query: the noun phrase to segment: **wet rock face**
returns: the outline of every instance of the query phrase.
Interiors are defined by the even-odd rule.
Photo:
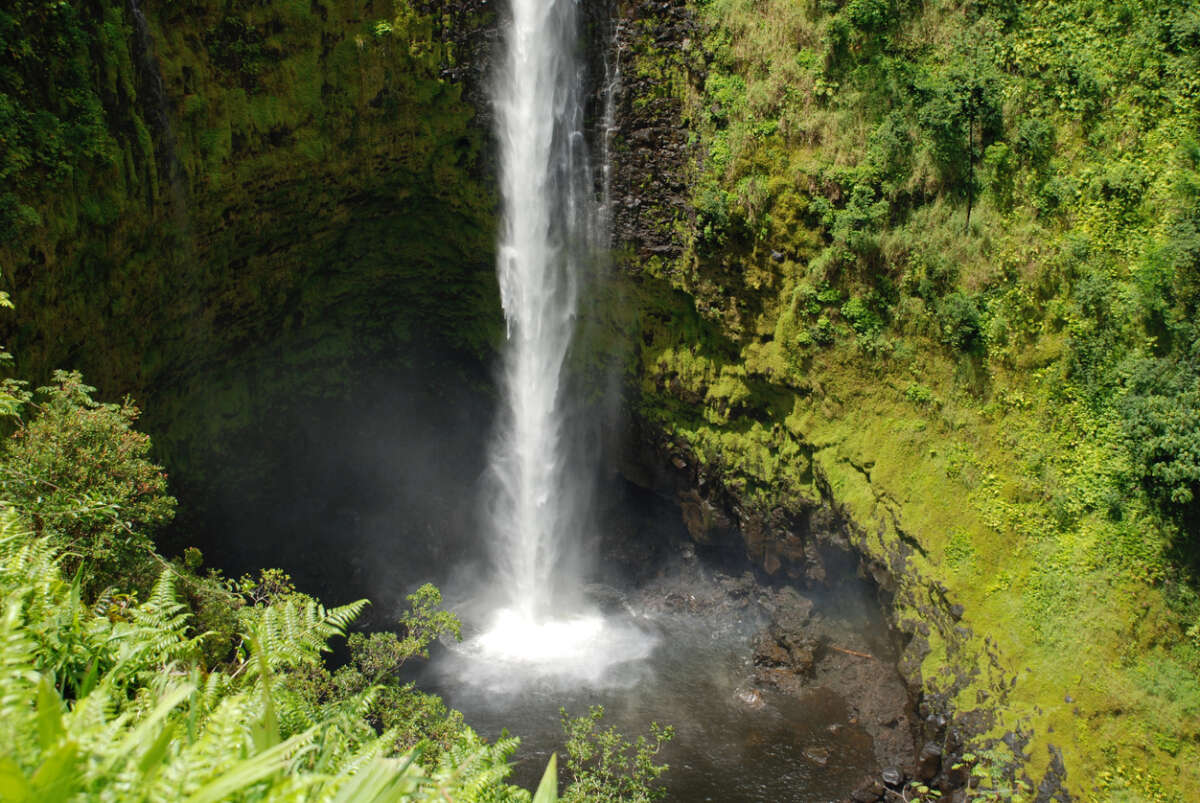
[[[704,498],[697,490],[691,489],[680,494],[678,498],[684,523],[693,540],[699,544],[709,546],[729,539],[734,531],[733,524],[725,513],[709,500]]]
[[[911,766],[916,753],[916,718],[908,689],[896,667],[897,653],[880,613],[859,620],[839,616],[839,608],[845,604],[839,595],[810,595],[791,587],[765,589],[762,599],[770,614],[770,622],[757,639],[754,657],[756,683],[796,694],[817,688],[846,700],[851,724],[860,726],[871,736],[877,763],[881,766]]]
[[[645,422],[634,421],[629,432],[624,453],[619,456],[618,471],[633,483],[671,499],[678,505],[689,534],[698,547],[743,556],[759,571],[774,580],[804,585],[826,582],[829,572],[821,543],[831,542],[840,549],[846,545],[840,537],[838,517],[818,500],[796,499],[790,503],[763,510],[747,504],[723,483],[719,468],[703,465],[685,448],[676,445],[660,430]]]
[[[760,637],[754,652],[753,664],[761,669],[755,674],[763,683],[775,683],[774,674],[782,671],[796,675],[811,676],[813,672],[816,642],[801,635],[786,632],[777,627],[773,627]]]
[[[681,104],[659,75],[623,69],[616,110],[616,130],[613,145],[612,182],[614,242],[631,247],[635,257],[626,268],[636,272],[651,257],[675,258],[683,248],[674,226],[675,219],[692,215],[686,173],[691,151],[688,128],[681,121]],[[634,0],[615,3],[615,42],[619,63],[666,61],[683,61],[695,75],[701,75],[704,69],[698,46],[699,29],[686,0]]]
[[[923,783],[950,799],[970,780],[963,735],[987,732],[991,723],[952,713],[949,694],[923,694],[920,669],[932,627],[952,632],[966,613],[933,590],[924,620],[895,622],[890,604],[906,565],[903,553],[878,560],[854,550],[854,527],[828,495],[764,511],[748,505],[722,482],[719,467],[704,466],[689,451],[648,426],[640,423],[633,428],[637,445],[626,454],[622,470],[629,479],[676,503],[688,543],[673,548],[750,569],[738,580],[738,601],[766,617],[752,645],[745,704],[753,705],[753,690],[801,697],[812,694],[844,700],[848,713],[847,726],[864,731],[870,738],[879,773],[865,780],[852,800],[886,799],[883,790],[907,790],[911,784]],[[873,613],[873,628],[848,620],[835,601],[839,587],[861,583]],[[675,595],[667,594],[660,604],[676,611],[704,612],[727,601],[698,598],[685,583]],[[884,769],[893,783],[883,780]]]

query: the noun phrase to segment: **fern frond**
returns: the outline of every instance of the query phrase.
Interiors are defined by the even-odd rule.
[[[264,607],[252,609],[243,619],[246,639],[255,653],[265,657],[266,665],[271,671],[315,661],[329,649],[327,643],[330,638],[344,634],[345,630],[367,604],[362,600],[329,610],[312,599],[286,598]],[[259,661],[252,657],[248,667],[252,676],[260,674]]]
[[[4,601],[3,613],[0,617],[0,720],[4,726],[0,749],[5,754],[22,764],[21,759],[32,756],[32,747],[28,742],[28,734],[33,731],[34,711],[32,702],[35,698],[39,676],[34,667],[36,645],[24,631],[24,601],[19,595],[11,594]]]
[[[361,599],[329,610],[325,613],[324,620],[327,625],[334,629],[328,636],[338,635],[344,636],[347,628],[354,622],[369,603],[367,599]]]

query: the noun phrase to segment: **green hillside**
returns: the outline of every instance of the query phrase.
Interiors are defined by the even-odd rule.
[[[603,63],[606,19],[615,18],[623,83],[612,146],[617,179],[615,277],[582,306],[589,325],[574,367],[624,366],[624,399],[664,461],[684,466],[697,498],[735,512],[747,554],[764,584],[801,579],[808,559],[799,538],[769,523],[823,510],[859,552],[905,642],[901,668],[930,715],[951,714],[978,782],[969,799],[1034,799],[1049,769],[1080,799],[1189,801],[1200,784],[1200,7],[1183,1],[625,0],[588,7],[589,64]],[[495,275],[496,179],[485,93],[497,12],[487,2],[181,0],[139,7],[123,0],[15,0],[0,10],[0,278],[13,304],[0,326],[18,376],[43,385],[56,367],[80,368],[106,399],[130,393],[146,403],[158,460],[204,489],[207,471],[282,400],[303,393],[340,399],[360,363],[406,364],[436,345],[483,367],[504,335]],[[462,722],[438,732],[445,708],[397,682],[331,676],[319,653],[359,609],[327,611],[287,585],[264,593],[265,579],[202,577],[182,557],[168,564],[153,540],[175,509],[145,441],[131,437],[132,407],[97,407],[76,374],[58,375],[38,403],[10,384],[0,401],[14,436],[0,458],[0,637],[6,645],[0,695],[11,758],[0,759],[0,798],[162,789],[191,760],[207,774],[181,789],[219,799],[220,749],[253,792],[338,793],[358,766],[420,794],[475,778],[474,800],[528,799],[503,781],[512,743],[484,746]],[[72,469],[79,433],[139,461],[130,472],[96,456],[95,475]],[[308,622],[279,660],[255,635],[285,614]],[[28,484],[29,464],[68,473],[78,492],[55,496]],[[22,442],[52,398],[59,399],[62,425]],[[443,741],[404,772],[398,762],[422,738]],[[380,694],[412,717],[380,727]],[[149,643],[170,651],[167,665],[145,658]]]
[[[749,2],[713,0],[694,7],[701,35],[687,47],[642,47],[634,66],[674,99],[691,132],[692,160],[684,166],[692,201],[669,221],[682,256],[634,264],[644,305],[640,408],[744,500],[762,510],[824,495],[860,524],[859,544],[897,573],[899,618],[914,635],[924,688],[951,696],[958,711],[986,710],[991,737],[1020,732],[1035,781],[1049,761],[1049,744],[1062,749],[1071,790],[1095,799],[1187,799],[1195,788],[1200,729],[1200,613],[1194,575],[1200,542],[1200,340],[1195,321],[1200,293],[1200,11],[1180,3]],[[782,559],[768,547],[758,562],[775,572]],[[960,625],[942,611],[953,602],[966,609]]]

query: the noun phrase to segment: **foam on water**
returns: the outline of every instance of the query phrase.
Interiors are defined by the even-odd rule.
[[[517,692],[532,684],[550,688],[612,688],[632,685],[638,678],[637,665],[652,654],[659,642],[657,633],[630,617],[585,610],[555,618],[531,618],[520,608],[505,608],[497,611],[482,631],[453,646],[453,672],[461,683],[499,693]]]
[[[606,216],[598,199],[583,130],[585,113],[576,0],[511,0],[511,15],[504,27],[505,50],[492,87],[500,161],[501,218],[497,270],[507,329],[501,380],[502,402],[489,456],[487,507],[494,574],[488,596],[502,605],[482,633],[460,648],[506,669],[507,676],[600,678],[608,667],[646,656],[653,642],[630,623],[609,619],[583,604],[575,590],[581,586],[583,542],[591,530],[585,502],[592,468],[572,450],[566,423],[574,411],[566,390],[567,359],[575,333],[579,293],[590,281],[586,275],[608,244]],[[616,92],[619,72],[610,69],[604,91]],[[612,117],[611,98],[605,104],[608,118]],[[613,121],[607,118],[605,142]]]

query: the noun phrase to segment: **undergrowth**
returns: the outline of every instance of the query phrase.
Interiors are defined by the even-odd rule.
[[[1185,799],[1200,781],[1194,774],[1200,735],[1195,571],[1198,546],[1200,341],[1195,325],[1200,283],[1200,14],[1184,5],[1152,2],[801,2],[708,0],[695,6],[704,31],[702,69],[680,65],[673,83],[694,134],[695,166],[689,169],[695,218],[677,220],[685,255],[675,263],[642,275],[641,409],[747,500],[762,508],[818,495],[814,470],[864,524],[896,515],[924,551],[912,559],[963,603],[977,636],[994,640],[1011,683],[999,727],[1034,733],[1027,758],[1034,773],[1046,765],[1046,743],[1063,747],[1071,787],[1096,798]],[[957,692],[961,711],[999,693],[986,671]],[[932,689],[949,655],[935,644],[924,677]]]

